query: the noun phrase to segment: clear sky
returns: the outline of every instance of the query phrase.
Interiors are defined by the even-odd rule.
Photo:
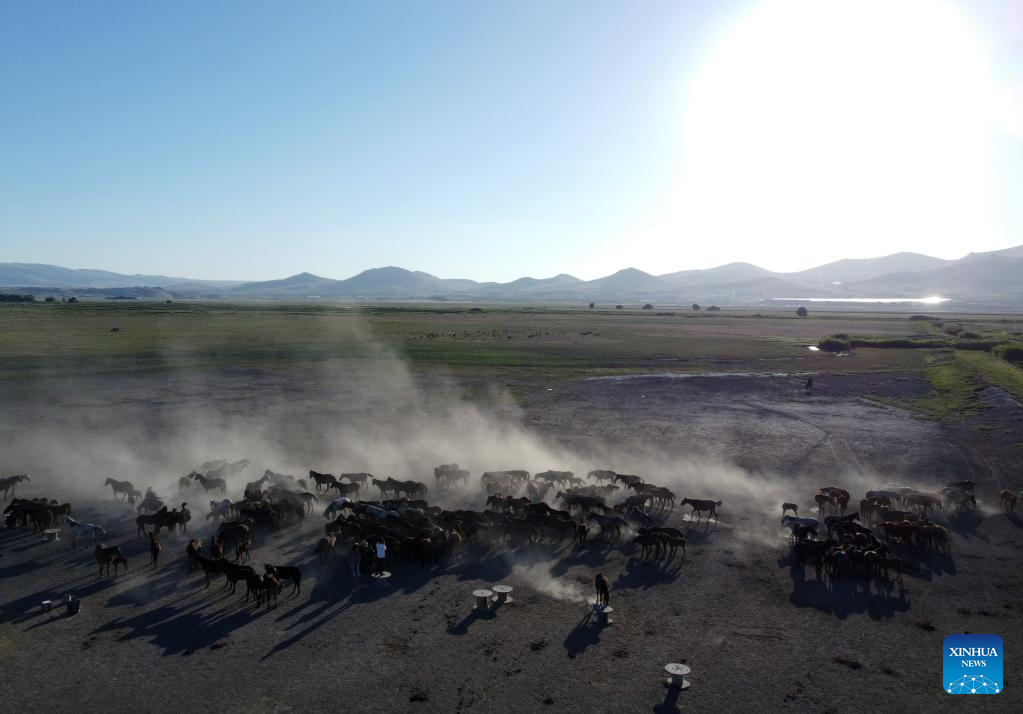
[[[342,279],[369,267],[396,265],[449,277],[502,280],[567,272],[591,279],[630,265],[656,274],[744,260],[777,270],[794,270],[835,259],[913,250],[946,257],[1023,243],[1023,32],[1023,4],[1009,0],[749,0],[433,2],[64,2],[9,0],[0,4],[0,260],[206,278],[273,279],[304,271]]]

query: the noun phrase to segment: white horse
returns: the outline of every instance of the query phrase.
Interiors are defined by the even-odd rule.
[[[350,509],[353,502],[350,498],[344,497],[330,502],[323,514],[324,518],[331,519],[335,518],[338,511],[348,508]]]
[[[91,523],[85,524],[79,523],[68,515],[65,518],[65,523],[68,525],[72,535],[72,546],[76,546],[78,538],[87,539],[95,543],[97,538],[97,534],[105,536],[107,532],[100,526]]]

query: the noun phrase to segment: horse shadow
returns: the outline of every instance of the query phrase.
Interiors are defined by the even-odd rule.
[[[573,659],[590,647],[599,643],[601,634],[606,626],[593,617],[593,613],[588,611],[584,616],[569,633],[563,643],[567,656]]]
[[[496,609],[479,610],[473,609],[460,621],[453,625],[449,623],[446,629],[446,633],[453,636],[464,636],[473,624],[478,620],[492,620],[496,618]]]
[[[683,561],[681,555],[670,561],[644,561],[632,555],[626,562],[626,567],[616,578],[612,585],[612,589],[645,589],[655,586],[675,582],[682,571]]]
[[[792,555],[789,559],[779,558],[779,566],[789,565],[793,588],[789,600],[795,607],[811,607],[821,612],[830,614],[839,619],[846,619],[850,614],[863,613],[876,620],[892,618],[898,612],[908,611],[911,604],[901,583],[881,580],[875,580],[849,575],[834,579],[825,575],[820,578],[806,579],[804,566]],[[897,595],[892,595],[891,590],[897,590]]]
[[[166,567],[159,570],[149,570],[147,577],[137,586],[114,594],[108,599],[107,607],[115,607],[123,605],[144,606],[154,601],[186,588],[191,590],[182,577],[179,570]],[[133,574],[137,577],[144,577],[147,573],[142,569]]]
[[[608,555],[611,550],[610,546],[603,548],[589,548],[582,550],[575,550],[571,554],[561,558],[553,564],[550,571],[552,576],[560,576],[565,575],[570,568],[577,565],[587,566],[594,568],[602,566],[608,561]]]
[[[188,655],[196,650],[210,646],[227,637],[235,630],[267,615],[271,610],[264,607],[255,609],[243,607],[245,603],[235,602],[210,614],[202,613],[199,608],[189,609],[172,606],[161,606],[132,617],[115,619],[93,630],[92,635],[108,631],[128,630],[118,637],[118,641],[129,641],[135,639],[146,639],[155,646],[161,649],[164,656],[180,654]]]
[[[972,510],[963,513],[953,514],[946,520],[946,526],[950,532],[954,533],[964,538],[976,538],[984,542],[989,542],[989,536],[978,531],[984,520],[983,515],[977,510]]]
[[[907,550],[898,554],[904,560],[904,574],[915,578],[929,581],[933,578],[933,574],[945,574],[954,575],[957,571],[955,563],[950,554],[930,551]],[[926,565],[926,569],[920,567]]]
[[[1015,526],[1019,528],[1019,527],[1023,527],[1023,519],[1014,512],[1007,512],[1006,515],[1007,520]]]

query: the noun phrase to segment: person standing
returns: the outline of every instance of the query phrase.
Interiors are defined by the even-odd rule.
[[[351,549],[351,558],[350,569],[353,577],[357,577],[361,575],[361,569],[360,567],[363,554],[362,542],[353,539],[353,543]]]
[[[588,526],[584,520],[581,517],[576,527],[577,541],[578,548],[581,549],[584,547],[588,530]]]
[[[384,567],[386,560],[387,547],[383,540],[384,539],[379,539],[375,547],[376,549],[376,573],[381,573],[384,571]]]
[[[610,584],[604,573],[598,573],[594,579],[594,583],[596,594],[596,606],[609,606],[609,598]]]

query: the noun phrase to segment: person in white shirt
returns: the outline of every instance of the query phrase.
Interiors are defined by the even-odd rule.
[[[376,572],[379,573],[383,572],[386,558],[387,545],[380,539],[376,544]]]

